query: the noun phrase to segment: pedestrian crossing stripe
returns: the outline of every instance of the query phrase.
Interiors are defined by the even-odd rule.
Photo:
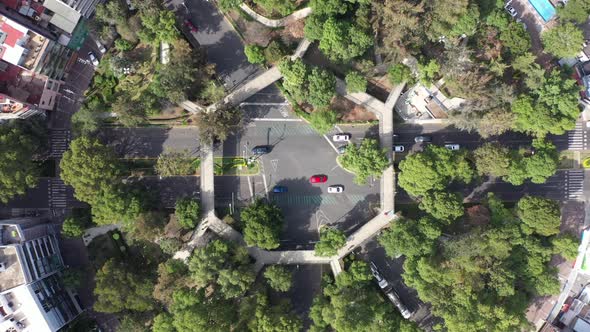
[[[287,124],[283,123],[272,123],[263,125],[257,124],[253,127],[248,128],[248,135],[255,136],[261,136],[266,137],[269,133],[273,136],[303,136],[320,135],[312,128],[306,124],[295,124],[291,123]]]
[[[364,195],[344,195],[340,196],[334,195],[326,195],[322,196],[318,195],[300,195],[279,194],[271,196],[272,201],[279,205],[291,206],[292,205],[304,205],[302,206],[311,205],[335,205],[344,203],[351,204],[355,205],[365,200],[366,196]]]

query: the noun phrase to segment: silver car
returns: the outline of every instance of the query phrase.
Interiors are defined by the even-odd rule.
[[[387,293],[386,294],[386,295],[389,299],[396,307],[401,314],[403,318],[407,319],[411,317],[412,314],[408,309],[401,301],[398,294],[393,289]]]
[[[384,290],[390,287],[390,285],[388,282],[381,274],[378,270],[376,266],[373,262],[370,262],[370,269],[372,274],[376,280],[380,288]]]
[[[92,64],[96,67],[99,65],[99,61],[98,60],[94,54],[95,53],[89,52],[88,55],[90,60]]]
[[[453,151],[458,150],[460,149],[460,145],[458,144],[446,144],[443,146],[448,149]]]

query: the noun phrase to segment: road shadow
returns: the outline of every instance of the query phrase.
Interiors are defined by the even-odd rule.
[[[380,201],[379,194],[370,194],[365,197],[365,199],[355,204],[354,207],[332,223],[331,226],[334,226],[348,235],[353,233],[378,214]]]
[[[101,130],[98,134],[98,139],[105,144],[113,148],[117,156],[121,158],[127,158],[158,157],[164,150],[164,143],[168,138],[171,129],[167,128],[150,127],[148,136],[134,134],[132,130],[138,128],[108,128]]]
[[[302,178],[284,179],[276,182],[276,186],[288,187],[288,192],[284,193],[273,193],[270,187],[269,200],[276,203],[281,209],[283,213],[285,222],[280,238],[281,240],[281,245],[278,250],[312,249],[318,238],[317,228],[321,223],[316,214],[323,200],[322,195],[322,190],[323,184],[312,185],[308,178],[300,177]]]
[[[200,200],[200,177],[194,176],[180,176],[164,177],[160,178],[156,176],[151,176],[134,179],[133,184],[141,188],[150,194],[150,199],[154,200],[154,205],[160,208],[174,208],[176,201],[181,198],[186,197],[192,197]]]

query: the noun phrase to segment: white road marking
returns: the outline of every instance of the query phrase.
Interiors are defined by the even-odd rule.
[[[264,168],[264,163],[262,159],[261,158],[260,163],[261,173],[263,181],[263,182],[265,189],[265,195],[268,200],[268,193],[269,191],[266,179]]]
[[[304,121],[302,119],[286,118],[252,118],[248,120],[259,122],[300,122]]]
[[[335,128],[341,133],[343,133],[343,131],[340,127],[336,125]]]
[[[273,159],[275,160],[271,160],[271,164],[273,168],[273,172],[276,173],[278,168],[278,159]]]
[[[338,149],[336,147],[332,142],[327,136],[328,135],[323,135],[323,136],[326,140],[332,147],[336,153],[338,153]]]
[[[254,195],[251,181],[251,177],[249,176],[247,176],[248,184],[249,191],[251,196],[250,197],[252,201],[253,203],[254,201]]]
[[[330,171],[336,170],[334,169],[341,167],[339,165],[335,165]]]
[[[329,219],[321,209],[315,212],[317,213],[315,215],[316,219],[316,223],[318,235],[320,234],[320,229],[323,223],[327,224],[330,220]]]

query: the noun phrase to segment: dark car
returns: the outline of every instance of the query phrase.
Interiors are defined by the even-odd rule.
[[[314,175],[310,177],[310,183],[325,183],[327,180],[327,176],[325,175]]]
[[[186,19],[184,21],[184,25],[189,28],[191,32],[197,32],[198,30],[197,28],[190,20]]]
[[[429,136],[424,136],[420,135],[422,136],[416,136],[414,139],[415,142],[418,143],[427,142],[431,142],[432,140],[433,139]]]
[[[270,150],[269,146],[264,145],[262,146],[256,146],[251,150],[252,154],[256,155],[260,155],[265,154],[270,152]]]
[[[288,188],[285,186],[280,186],[278,185],[273,188],[273,193],[284,193],[288,192]]]
[[[341,145],[343,146],[339,146],[337,149],[339,154],[344,154],[346,152],[347,146],[348,145]]]

